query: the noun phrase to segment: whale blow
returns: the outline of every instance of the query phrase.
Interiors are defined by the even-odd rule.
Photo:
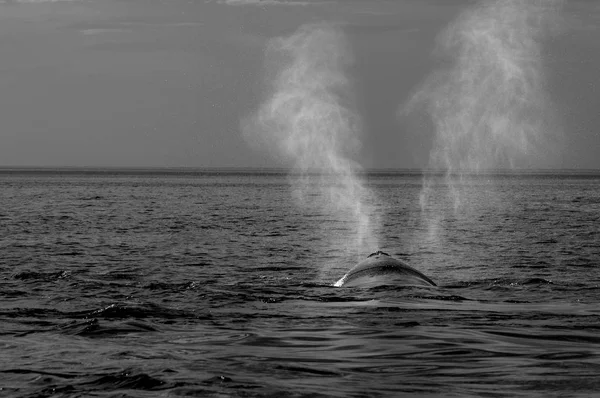
[[[430,286],[437,286],[431,279],[401,260],[396,259],[381,251],[378,251],[368,256],[368,258],[358,264],[333,285],[336,287],[371,287],[383,285],[407,285]]]

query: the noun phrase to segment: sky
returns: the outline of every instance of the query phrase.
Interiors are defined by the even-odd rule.
[[[360,150],[351,157],[365,168],[428,168],[437,128],[425,106],[407,113],[406,105],[441,70],[452,68],[453,54],[440,54],[440,41],[444,31],[478,2],[467,0],[15,0],[0,0],[0,166],[172,167],[288,167],[289,162],[249,143],[243,133],[242,121],[258,109],[270,93],[265,51],[272,38],[293,35],[301,25],[327,22],[343,33],[353,61],[343,72],[350,83],[351,110],[360,121]],[[558,169],[600,169],[600,1],[567,0],[538,38],[544,103],[540,116],[545,118],[541,141],[553,141],[538,151],[532,151],[530,167]]]

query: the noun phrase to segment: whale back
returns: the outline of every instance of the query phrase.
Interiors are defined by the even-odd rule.
[[[358,264],[333,285],[337,287],[371,287],[383,285],[406,285],[429,286],[437,286],[431,279],[401,260],[392,257],[382,252],[378,252],[372,254],[365,260]]]

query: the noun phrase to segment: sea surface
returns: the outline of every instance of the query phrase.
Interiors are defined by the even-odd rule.
[[[380,249],[406,261],[435,280],[439,287],[332,288],[332,284],[369,253],[352,253],[353,243],[345,238],[346,222],[325,212],[301,206],[293,197],[289,178],[283,172],[119,170],[2,170],[0,179],[0,397],[398,397],[583,397],[600,395],[600,173],[544,173],[487,175],[465,182],[460,210],[440,205],[424,214],[419,202],[424,177],[417,173],[373,173],[363,178],[379,200],[376,208],[383,220]],[[441,180],[433,189],[447,189]]]

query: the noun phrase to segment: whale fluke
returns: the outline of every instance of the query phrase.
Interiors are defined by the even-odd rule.
[[[336,287],[372,287],[382,285],[407,285],[430,286],[437,286],[431,279],[401,260],[392,257],[388,254],[381,251],[378,251],[368,256],[367,259],[358,264],[333,285]]]

